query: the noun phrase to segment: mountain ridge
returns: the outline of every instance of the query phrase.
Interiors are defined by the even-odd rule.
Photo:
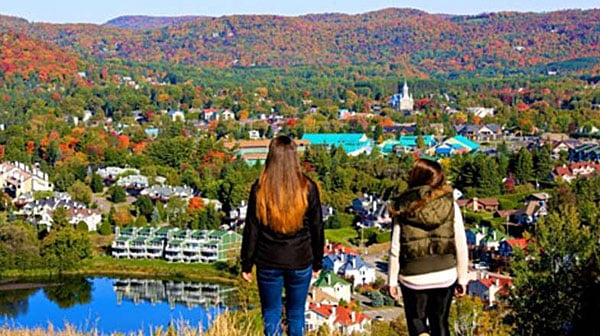
[[[451,16],[443,14],[430,14],[421,10],[401,8],[387,8],[361,14],[326,13],[288,17],[273,15],[233,15],[217,17],[192,16],[168,17],[126,16],[113,19],[104,25],[31,23],[13,18],[7,21],[0,17],[0,30],[7,30],[44,40],[83,57],[99,60],[118,59],[139,62],[164,62],[189,66],[270,66],[279,67],[316,64],[339,64],[343,65],[371,63],[399,65],[412,68],[414,73],[447,74],[454,72],[479,72],[502,73],[581,58],[600,59],[600,10],[568,10],[540,13],[500,12],[475,15]]]

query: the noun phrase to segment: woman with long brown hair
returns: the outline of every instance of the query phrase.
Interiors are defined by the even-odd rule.
[[[259,178],[251,187],[241,249],[242,276],[245,281],[252,282],[252,266],[257,265],[257,279],[263,318],[265,335],[282,335],[282,288],[286,290],[286,314],[288,335],[304,335],[305,305],[312,274],[321,270],[324,250],[324,236],[321,206],[319,192],[315,183],[302,173],[296,150],[296,144],[288,136],[278,136],[271,141],[265,167]]]
[[[447,184],[442,167],[438,162],[420,158],[415,163],[408,177],[408,189],[394,200],[390,210],[394,221],[390,251],[388,281],[391,297],[399,299],[401,289],[409,335],[414,336],[449,336],[448,315],[453,293],[460,297],[466,292],[468,254],[463,221],[460,210],[454,200],[453,189]]]

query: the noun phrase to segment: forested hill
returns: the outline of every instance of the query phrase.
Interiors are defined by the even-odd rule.
[[[167,17],[137,16],[121,16],[106,22],[105,25],[117,28],[140,30],[149,30],[169,26],[177,25],[192,21],[197,21],[210,18],[202,16],[189,16]]]
[[[45,40],[78,53],[83,57],[91,56],[96,59],[119,59],[143,62],[167,62],[187,65],[248,66],[273,66],[280,67],[303,64],[349,64],[372,63],[388,64],[412,69],[414,73],[445,74],[456,71],[471,71],[495,74],[538,67],[543,68],[549,64],[566,69],[570,66],[587,67],[597,63],[600,56],[600,10],[572,10],[542,13],[528,13],[506,12],[467,16],[434,15],[411,9],[387,9],[356,15],[334,14],[320,14],[291,17],[264,15],[239,15],[214,18],[202,17],[157,18],[137,17],[121,17],[102,25],[25,23],[0,17],[0,29],[11,30]]]

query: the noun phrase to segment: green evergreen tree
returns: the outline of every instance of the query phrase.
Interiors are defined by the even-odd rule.
[[[521,148],[515,156],[514,165],[514,172],[515,176],[520,183],[525,183],[531,180],[533,176],[533,161],[532,154],[525,148]]]
[[[104,187],[102,179],[103,178],[99,175],[94,173],[92,176],[90,183],[90,187],[91,189],[94,193],[98,193],[102,192]]]

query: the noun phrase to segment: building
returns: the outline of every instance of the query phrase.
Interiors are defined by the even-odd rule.
[[[30,202],[14,214],[24,217],[27,221],[50,232],[53,222],[52,216],[55,210],[59,208],[65,208],[67,211],[67,219],[75,228],[79,222],[83,222],[87,225],[88,231],[97,231],[99,225],[102,219],[101,211],[97,209],[89,209],[82,203],[73,201],[69,195],[65,193],[55,193],[56,196],[44,198]]]
[[[343,279],[336,275],[333,271],[329,270],[322,270],[317,278],[312,285],[317,288],[330,295],[338,300],[343,300],[346,302],[350,302],[351,298],[352,288],[352,284]]]
[[[336,331],[344,335],[348,335],[356,333],[363,333],[367,332],[371,322],[367,316],[359,312],[353,311],[347,308],[340,306],[315,303],[310,303],[306,311],[306,325],[305,329],[310,332],[314,332],[324,325],[328,326],[330,331]]]
[[[347,155],[356,156],[362,153],[370,153],[373,147],[373,140],[368,138],[364,133],[307,133],[303,135],[302,139],[308,141],[311,146],[324,146],[329,148],[333,147],[336,148],[341,146],[343,148]]]
[[[488,124],[484,125],[459,125],[457,128],[457,134],[461,135],[469,139],[479,141],[489,141],[499,139],[502,135],[502,126],[495,124]]]
[[[403,88],[402,93],[396,93],[389,99],[388,103],[390,107],[397,110],[402,111],[406,114],[411,114],[414,109],[414,102],[412,94],[409,93],[409,88],[405,80]]]
[[[53,191],[53,184],[48,180],[48,175],[36,167],[32,167],[20,162],[3,162],[0,166],[0,186],[12,199],[17,198],[23,194],[28,193],[34,193],[38,191]]]
[[[128,227],[123,229],[116,228],[115,239],[112,244],[112,255],[116,258],[163,258],[170,262],[203,263],[210,263],[229,260],[238,254],[242,236],[232,231],[210,230],[184,230],[166,227],[157,228],[143,227],[145,228]]]
[[[154,185],[144,189],[140,193],[140,195],[146,195],[153,200],[157,200],[163,202],[167,202],[171,197],[175,197],[180,198],[187,201],[194,195],[194,191],[191,187],[185,186]]]
[[[474,297],[479,297],[488,307],[494,306],[496,301],[498,300],[498,295],[507,294],[511,287],[513,287],[512,279],[508,276],[502,275],[497,273],[481,272],[478,280],[471,281],[468,285],[467,294]]]
[[[493,212],[497,211],[499,208],[499,201],[495,198],[479,198],[475,197],[471,199],[461,199],[457,200],[457,204],[458,204],[460,208],[463,208],[471,210],[474,212],[484,211]]]
[[[233,141],[224,143],[224,147],[234,152],[236,156],[243,160],[248,164],[252,166],[258,163],[264,164],[268,153],[270,140],[265,139],[263,140],[245,140]],[[294,141],[297,145],[297,152],[302,152],[311,144],[305,140],[295,139]]]
[[[329,254],[323,257],[323,269],[332,271],[335,273],[352,282],[353,287],[374,283],[376,279],[376,274],[375,267],[363,261],[358,255],[354,254],[336,253],[338,254]]]
[[[430,154],[439,156],[446,157],[457,154],[465,154],[477,151],[480,147],[478,144],[472,141],[461,135],[455,136],[445,140],[439,145],[431,149],[433,149]]]
[[[528,243],[526,239],[522,238],[518,239],[506,239],[500,242],[499,249],[498,247],[498,252],[501,256],[506,257],[510,257],[516,248],[519,248],[523,250],[526,248]]]
[[[103,180],[107,184],[111,184],[118,180],[120,176],[126,173],[133,175],[137,175],[140,173],[138,169],[134,168],[125,168],[109,166],[109,167],[100,168],[96,172]]]
[[[484,118],[488,116],[493,117],[495,114],[495,110],[494,108],[476,107],[470,107],[466,109],[467,113],[470,113],[477,117],[482,118]]]

